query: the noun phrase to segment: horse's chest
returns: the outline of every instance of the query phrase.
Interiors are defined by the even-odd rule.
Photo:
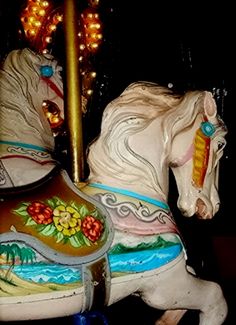
[[[134,195],[134,193],[130,192],[131,196],[125,195],[121,193],[117,193],[102,189],[96,188],[92,186],[88,186],[82,190],[99,201],[107,210],[110,215],[116,229],[134,234],[143,235],[149,235],[167,233],[178,233],[177,227],[169,209],[166,203],[149,198],[148,202],[144,200],[143,196]]]

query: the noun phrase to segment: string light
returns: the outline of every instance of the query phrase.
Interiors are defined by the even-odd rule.
[[[28,0],[26,5],[21,14],[21,21],[26,38],[30,45],[36,52],[43,53],[47,53],[49,50],[49,46],[52,46],[53,40],[53,34],[56,32],[58,24],[62,23],[63,21],[62,9],[59,7],[55,8],[52,1],[32,0]],[[99,0],[88,0],[88,8],[82,11],[79,17],[78,25],[79,29],[78,36],[80,55],[78,59],[81,64],[80,71],[82,77],[83,95],[87,100],[93,94],[92,86],[96,77],[96,72],[92,70],[91,57],[96,54],[103,40],[102,27],[102,23],[98,12]]]

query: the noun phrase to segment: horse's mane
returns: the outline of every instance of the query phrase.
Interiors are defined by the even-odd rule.
[[[89,181],[99,181],[100,176],[106,176],[131,183],[136,179],[142,179],[142,184],[160,190],[160,185],[158,181],[158,175],[153,166],[130,148],[129,143],[129,137],[133,134],[139,132],[147,128],[154,119],[160,118],[162,130],[160,134],[153,135],[160,138],[164,145],[163,156],[159,158],[163,163],[169,152],[172,138],[186,127],[192,124],[200,110],[202,109],[199,100],[203,92],[199,91],[189,91],[182,95],[176,94],[170,89],[154,83],[146,82],[135,82],[128,86],[120,96],[108,104],[104,111],[102,120],[100,136],[90,145],[88,153],[88,161],[90,170]],[[126,167],[127,174],[124,178],[124,163]]]
[[[42,145],[51,149],[54,147],[54,142],[50,128],[42,110],[42,101],[47,98],[47,89],[40,79],[40,65],[50,65],[57,71],[56,61],[49,55],[37,54],[27,48],[14,50],[10,52],[2,64],[0,71],[0,109],[1,127],[0,136],[1,140],[6,140],[26,142],[30,143],[29,137],[32,136],[32,143]]]

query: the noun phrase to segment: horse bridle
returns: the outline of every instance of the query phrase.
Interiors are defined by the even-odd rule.
[[[189,160],[193,159],[192,179],[193,185],[197,188],[202,189],[208,166],[210,152],[210,148],[211,142],[212,137],[215,133],[217,126],[209,121],[205,115],[200,125],[200,127],[196,130],[193,142],[189,147],[183,157],[173,166],[178,167],[184,166]]]

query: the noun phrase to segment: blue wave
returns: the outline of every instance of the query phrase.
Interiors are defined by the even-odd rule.
[[[169,247],[150,250],[147,250],[135,252],[131,252],[119,254],[109,255],[109,259],[111,267],[111,272],[132,272],[136,273],[138,272],[142,272],[158,268],[170,262],[176,258],[180,254],[182,250],[182,244],[177,244]]]
[[[14,267],[14,273],[21,278],[26,279],[24,280],[31,281],[37,283],[46,283],[50,282],[60,284],[64,284],[76,282],[81,280],[81,270],[78,268],[73,268],[68,266],[48,264],[25,264],[19,265]]]
[[[108,256],[111,272],[134,273],[142,272],[155,269],[168,263],[175,259],[179,255],[182,250],[182,244],[177,243],[169,247],[152,249],[114,254],[109,254]],[[67,284],[81,281],[81,269],[79,268],[61,265],[51,264],[43,264],[28,264],[18,265],[14,267],[13,272],[18,276],[28,281],[31,281],[35,283],[48,283]]]

